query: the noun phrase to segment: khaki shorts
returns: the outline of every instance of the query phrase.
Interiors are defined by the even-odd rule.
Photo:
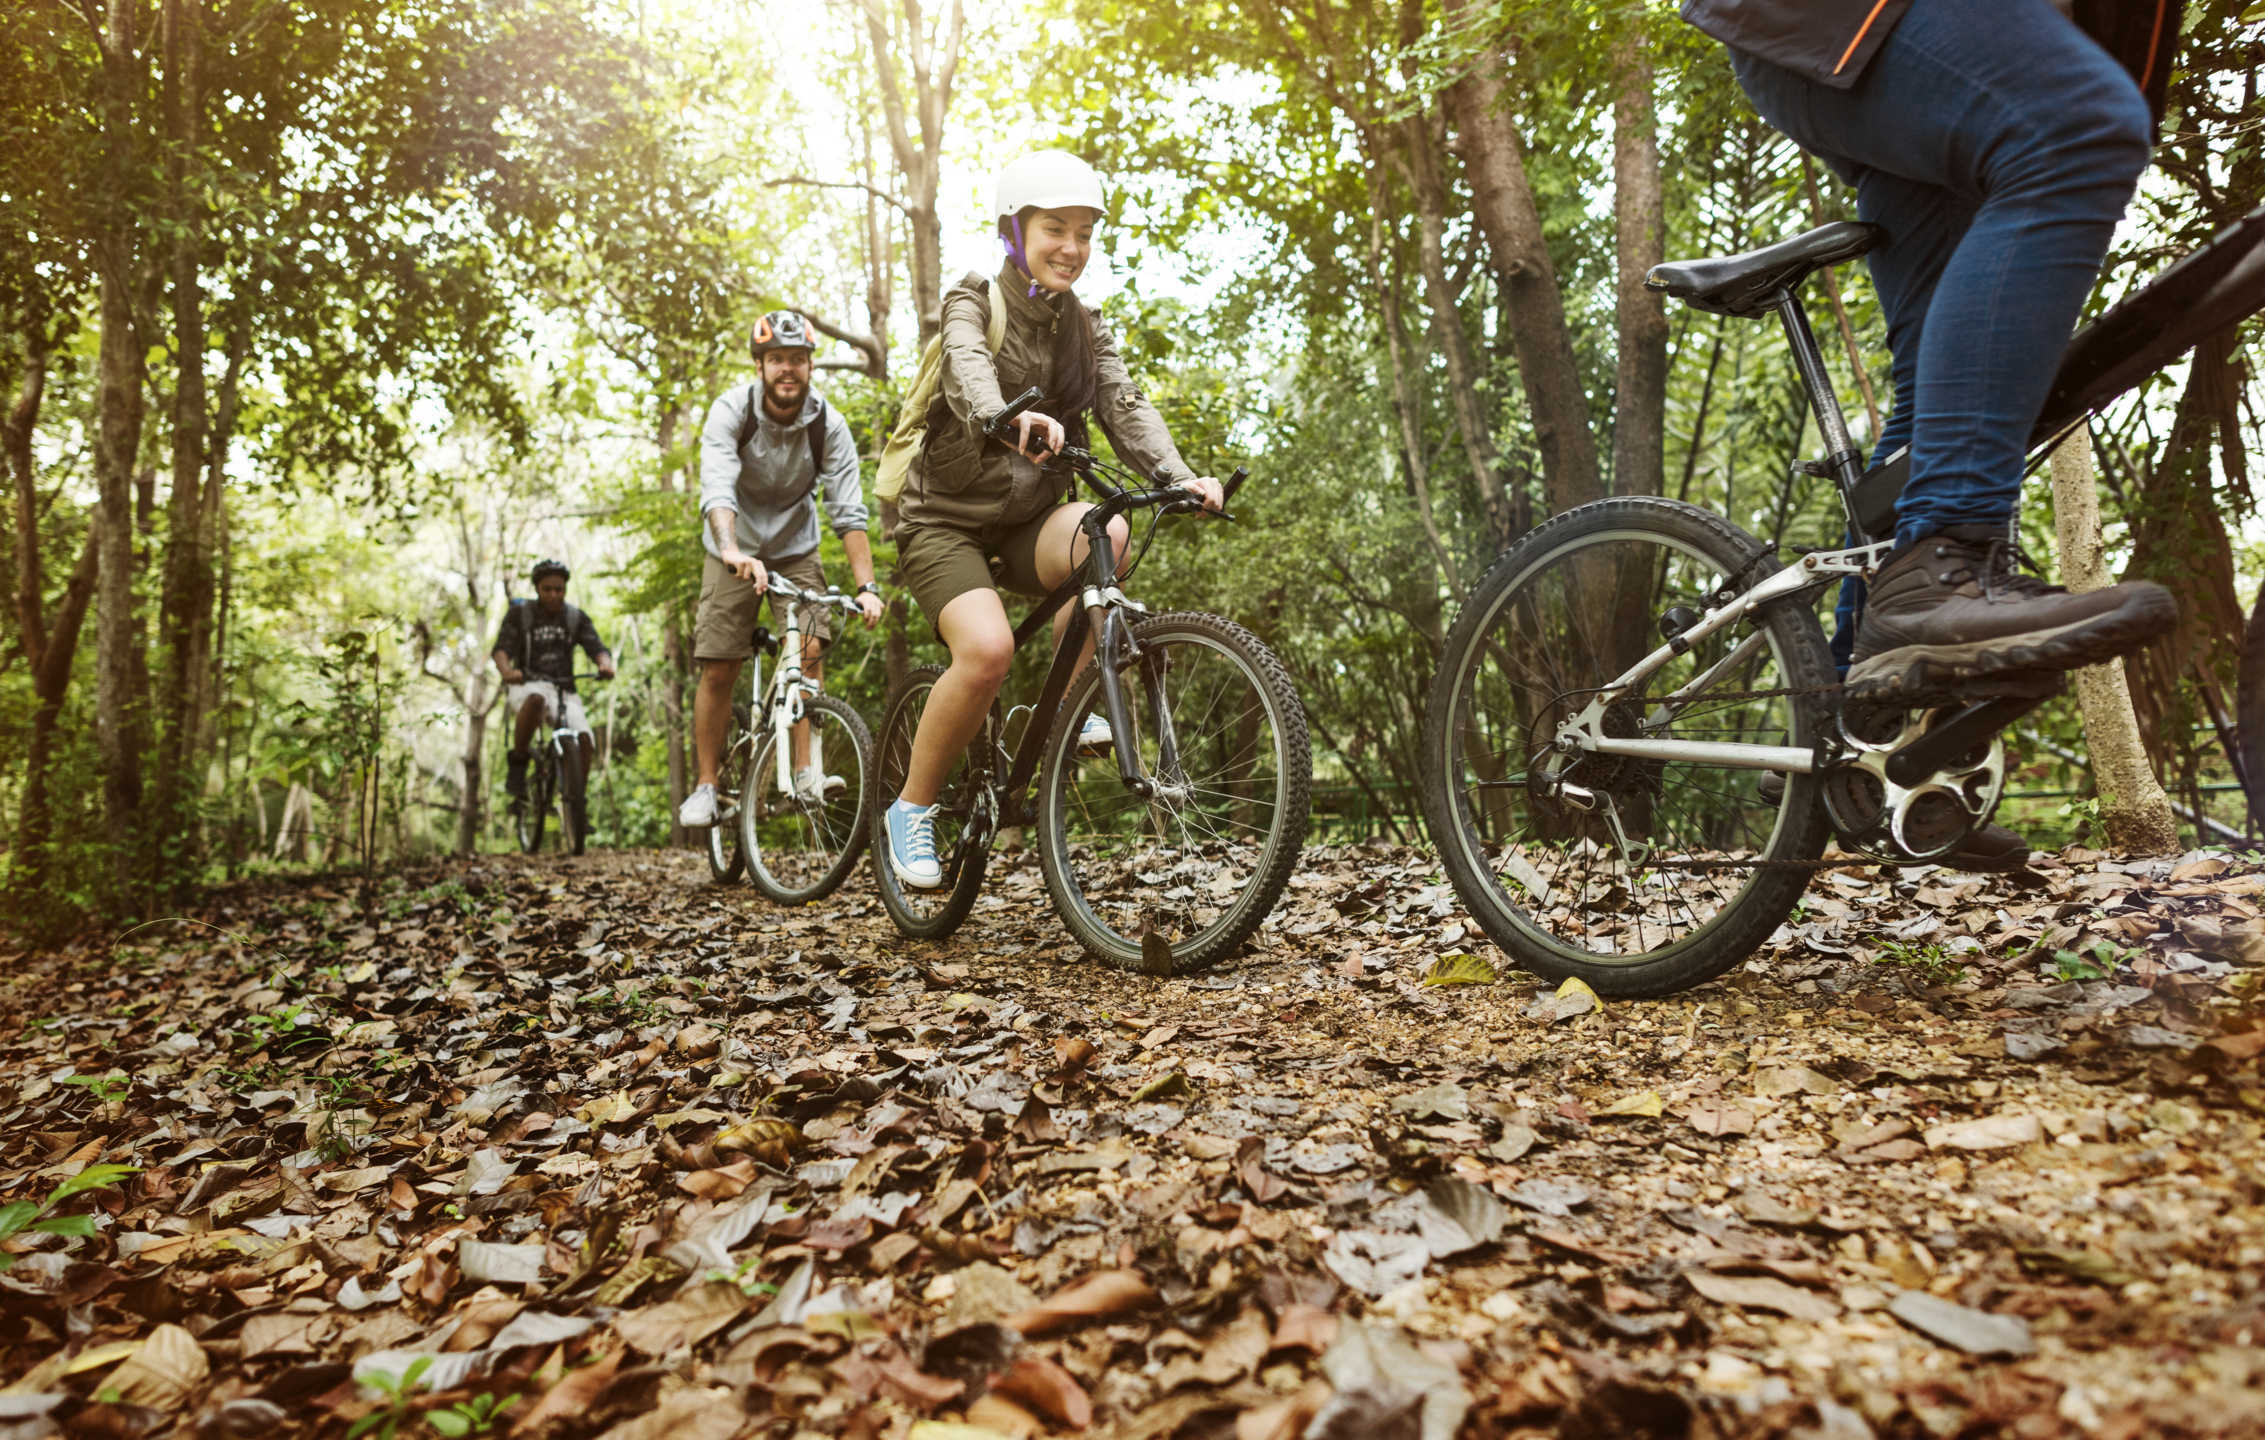
[[[1040,581],[1035,553],[1043,527],[1055,512],[1051,508],[1033,519],[1014,525],[971,531],[945,526],[908,523],[898,530],[898,582],[909,592],[932,625],[936,623],[944,607],[964,593],[980,589],[1005,589],[1029,596],[1044,596],[1050,589]]]
[[[763,597],[713,555],[704,556],[702,585],[696,615],[693,657],[698,660],[746,660],[753,652],[752,635],[760,619]],[[824,590],[827,584],[816,552],[764,562],[768,574],[781,576],[803,589]],[[831,640],[830,611],[820,605],[800,605],[802,634],[823,644]],[[773,623],[783,638],[786,621],[783,602],[775,594],[771,598]]]

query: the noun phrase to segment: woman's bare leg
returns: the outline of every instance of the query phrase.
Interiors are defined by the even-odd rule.
[[[998,593],[987,588],[968,591],[948,602],[938,617],[938,629],[951,653],[951,664],[933,687],[916,730],[901,798],[906,805],[934,805],[946,775],[980,729],[1011,665],[1014,647],[1013,631]]]

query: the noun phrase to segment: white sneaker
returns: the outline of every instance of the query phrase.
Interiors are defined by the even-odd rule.
[[[1077,742],[1077,753],[1081,755],[1099,755],[1108,753],[1114,745],[1113,732],[1106,716],[1098,712],[1087,715],[1081,727]]]
[[[818,805],[846,789],[847,781],[839,775],[821,775],[815,766],[808,766],[797,772],[794,778],[795,796],[805,804]]]
[[[714,786],[704,784],[697,787],[681,804],[677,816],[679,824],[688,828],[709,828],[715,824],[717,813],[717,798]]]

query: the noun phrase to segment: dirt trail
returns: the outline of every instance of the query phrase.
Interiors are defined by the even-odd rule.
[[[2027,881],[1830,873],[1769,951],[1728,979],[1671,1001],[1600,1003],[1531,983],[1424,984],[1441,955],[1485,956],[1426,855],[1366,847],[1313,852],[1255,952],[1212,975],[1165,980],[1093,971],[1052,920],[1035,866],[1003,866],[964,932],[942,946],[899,941],[863,887],[791,913],[711,885],[694,856],[629,853],[543,863],[497,858],[388,876],[366,917],[348,880],[251,885],[112,947],[0,958],[0,1200],[39,1201],[92,1163],[140,1166],[45,1213],[88,1235],[18,1232],[0,1291],[0,1436],[191,1434],[425,1434],[984,1437],[1085,1431],[1123,1437],[2229,1435],[2265,1434],[2264,873],[2218,857],[2130,865],[2072,852]]]

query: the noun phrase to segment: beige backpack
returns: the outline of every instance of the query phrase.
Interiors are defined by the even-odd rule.
[[[940,388],[943,362],[940,333],[925,346],[913,383],[905,397],[898,424],[887,440],[879,462],[874,494],[879,501],[894,504],[901,493],[907,476],[924,440],[929,410]],[[1006,325],[1006,307],[992,295],[985,339],[989,353],[996,356],[1003,347]],[[977,287],[987,287],[989,282],[973,276],[969,277]]]

